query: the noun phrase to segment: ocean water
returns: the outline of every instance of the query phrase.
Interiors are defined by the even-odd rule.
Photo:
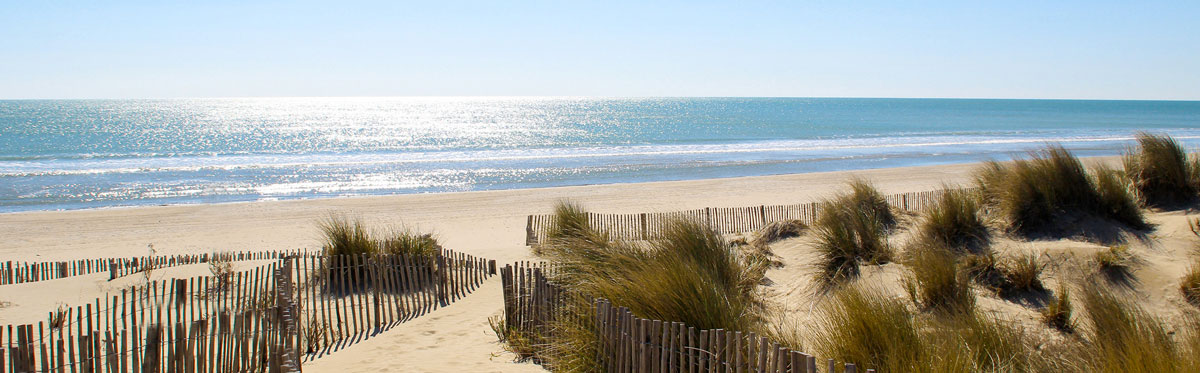
[[[1082,156],[1120,154],[1138,130],[1172,134],[1190,148],[1200,145],[1200,102],[1142,101],[777,98],[258,98],[250,99],[95,100],[32,100],[0,101],[0,212],[165,204],[201,203],[482,190],[709,178],[958,163],[1010,158],[1049,142],[1059,142]]]

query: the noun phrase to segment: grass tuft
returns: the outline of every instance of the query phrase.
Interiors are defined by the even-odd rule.
[[[1075,329],[1075,325],[1072,319],[1073,307],[1070,298],[1069,292],[1065,282],[1060,282],[1058,287],[1054,295],[1054,300],[1045,306],[1040,312],[1044,323],[1057,330],[1067,333],[1073,333]]]
[[[1119,184],[1111,173],[1105,170],[1096,182],[1089,175],[1080,161],[1066,149],[1058,145],[1049,145],[1040,151],[1032,152],[1030,158],[1017,160],[1010,164],[989,162],[976,171],[975,180],[987,204],[995,209],[1007,221],[1010,231],[1026,235],[1054,232],[1059,226],[1063,217],[1078,215],[1088,215],[1111,220],[1135,229],[1142,229],[1148,226],[1139,210],[1126,208],[1134,203],[1129,193],[1118,193]],[[1103,190],[1098,190],[1097,183],[1102,184]]]
[[[1198,261],[1190,267],[1181,280],[1180,287],[1181,293],[1188,302],[1198,306],[1200,306],[1200,261]]]
[[[1019,292],[1038,291],[1045,290],[1040,277],[1043,268],[1036,254],[1032,253],[1025,253],[1008,258],[1003,269],[1008,284],[1005,290],[1009,293]]]
[[[850,184],[852,191],[848,194],[844,194],[822,204],[819,215],[813,227],[817,236],[815,247],[820,254],[818,281],[826,285],[836,284],[857,275],[859,262],[875,264],[885,263],[891,260],[893,254],[887,240],[887,236],[891,227],[895,225],[895,217],[890,211],[882,196],[865,182],[855,179]]]
[[[390,234],[379,241],[378,245],[381,254],[400,255],[404,255],[410,257],[416,257],[431,258],[436,256],[443,248],[438,241],[432,234],[426,233],[417,233],[410,231],[395,231]]]
[[[1136,135],[1138,147],[1127,152],[1123,158],[1125,170],[1146,204],[1150,206],[1166,206],[1193,201],[1197,195],[1196,173],[1192,170],[1195,166],[1194,162],[1189,162],[1181,145],[1171,137],[1166,135],[1158,135],[1142,132]]]
[[[1084,337],[1090,344],[1088,362],[1093,365],[1093,371],[1117,372],[1176,372],[1185,371],[1180,365],[1179,347],[1173,342],[1165,324],[1136,305],[1113,293],[1112,289],[1105,286],[1093,285],[1085,288],[1080,299],[1089,319]]]
[[[938,201],[925,215],[919,226],[920,238],[929,242],[946,247],[968,251],[973,251],[987,242],[989,238],[989,233],[979,213],[979,207],[975,197],[965,190],[945,188]]]
[[[851,284],[838,290],[822,305],[818,318],[818,325],[814,332],[814,346],[817,356],[848,362],[853,362],[861,367],[891,372],[911,371],[917,368],[929,355],[921,338],[919,322],[909,311],[901,300],[884,295],[880,290]]]
[[[1095,253],[1093,257],[1100,271],[1107,274],[1126,274],[1133,263],[1134,259],[1129,250],[1127,245],[1115,245]]]
[[[320,228],[325,238],[324,249],[327,255],[356,255],[373,254],[378,252],[378,242],[372,239],[367,228],[360,219],[352,219],[346,216],[332,215],[320,222]]]
[[[769,223],[759,230],[749,244],[757,248],[764,247],[769,244],[783,239],[801,236],[806,229],[808,228],[806,224],[799,220],[784,220]]]
[[[950,313],[970,312],[974,309],[975,299],[970,287],[970,279],[967,274],[959,271],[954,253],[943,247],[928,245],[920,245],[909,248],[906,259],[910,272],[905,281],[906,290],[915,303],[927,309]]]
[[[550,239],[541,252],[554,266],[551,279],[575,296],[564,302],[565,313],[575,316],[560,318],[552,327],[555,336],[546,347],[548,364],[556,370],[575,371],[597,371],[594,361],[597,336],[589,317],[592,297],[604,298],[629,309],[637,316],[652,319],[678,321],[702,329],[755,330],[761,326],[763,305],[756,288],[762,280],[762,270],[759,263],[741,255],[722,236],[705,224],[689,220],[672,220],[661,230],[661,238],[646,242],[612,240],[606,232],[594,230],[585,223],[586,212],[577,205],[562,201],[556,208]]]

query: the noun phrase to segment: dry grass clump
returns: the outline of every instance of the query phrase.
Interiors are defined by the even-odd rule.
[[[678,321],[703,329],[756,330],[761,327],[762,302],[755,289],[763,277],[755,263],[742,256],[720,235],[707,225],[689,220],[670,221],[662,231],[661,238],[647,242],[611,240],[607,233],[593,229],[586,224],[586,212],[578,205],[563,201],[557,206],[548,244],[542,247],[542,255],[554,265],[553,281],[575,296],[565,304],[571,317],[564,318],[553,325],[555,337],[546,345],[548,361],[556,370],[577,371],[595,371],[594,360],[597,339],[590,317],[591,297],[604,298],[629,309],[636,315],[643,318]]]
[[[1055,292],[1053,301],[1046,305],[1040,312],[1044,323],[1057,330],[1067,333],[1072,333],[1075,329],[1074,321],[1072,321],[1073,307],[1069,297],[1069,292],[1065,282],[1060,282],[1058,287]]]
[[[1134,304],[1113,293],[1108,287],[1094,285],[1085,288],[1080,299],[1088,318],[1084,335],[1090,346],[1085,349],[1086,361],[1091,367],[1090,371],[1119,372],[1183,372],[1196,367],[1181,366],[1183,362],[1180,347],[1174,342],[1165,324],[1160,320]]]
[[[411,257],[419,257],[430,258],[436,256],[443,248],[438,241],[432,234],[426,233],[422,234],[409,231],[397,231],[381,239],[378,244],[380,253],[394,255],[405,255]]]
[[[1127,224],[1134,228],[1146,228],[1143,215],[1138,205],[1139,196],[1136,190],[1128,179],[1120,172],[1102,164],[1094,167],[1092,171],[1096,190],[1099,196],[1099,214]],[[1135,222],[1142,222],[1141,225]]]
[[[789,220],[777,221],[769,223],[759,230],[750,243],[750,245],[759,248],[764,248],[769,244],[783,239],[801,236],[808,227],[801,220]]]
[[[834,284],[857,275],[859,262],[875,264],[885,263],[891,260],[893,254],[887,240],[888,233],[897,221],[880,193],[865,182],[856,179],[850,182],[852,192],[823,203],[818,217],[814,225],[817,237],[815,247],[820,254],[818,280],[827,285]]]
[[[379,246],[377,241],[372,238],[366,225],[359,219],[354,219],[344,216],[332,215],[320,222],[320,227],[325,239],[324,248],[326,255],[361,255],[378,253]]]
[[[850,285],[837,290],[822,306],[812,340],[817,355],[845,362],[852,362],[861,367],[890,372],[913,371],[931,356],[921,338],[919,322],[902,301],[888,296],[879,290],[858,285]]]
[[[1166,206],[1193,201],[1197,195],[1197,176],[1192,169],[1196,167],[1195,161],[1189,162],[1182,146],[1171,137],[1166,135],[1157,135],[1141,132],[1136,135],[1138,145],[1137,149],[1132,149],[1123,156],[1124,169],[1147,205],[1154,206]]]
[[[1030,253],[1025,253],[1009,258],[1007,264],[1004,269],[1008,284],[1006,291],[1011,292],[1034,291],[1045,290],[1040,277],[1043,268],[1036,254]]]
[[[997,257],[992,251],[964,256],[961,263],[965,273],[977,283],[1003,296],[1016,295],[1027,292],[1045,290],[1040,278],[1043,268],[1037,255],[1032,253],[1021,254],[1004,258]]]
[[[1180,290],[1185,299],[1189,302],[1200,307],[1200,261],[1198,261],[1190,267],[1181,280],[1180,286]]]
[[[1113,275],[1122,275],[1127,274],[1134,261],[1134,256],[1130,253],[1127,245],[1115,245],[1094,253],[1093,258],[1102,273]]]
[[[1109,188],[1104,191],[1097,190],[1097,182],[1092,179],[1080,161],[1066,149],[1058,145],[1050,145],[1039,151],[1031,153],[1030,158],[1017,160],[1010,164],[989,162],[976,172],[976,182],[987,204],[995,208],[1008,223],[1010,231],[1026,235],[1053,232],[1058,229],[1063,217],[1083,215],[1108,219],[1136,229],[1141,229],[1147,226],[1140,210],[1129,210],[1123,207],[1134,203],[1128,193],[1117,193]],[[1112,183],[1107,180],[1101,183],[1110,187]]]
[[[401,255],[408,255],[414,257],[435,257],[442,248],[435,236],[427,233],[419,233],[407,230],[393,230],[379,236],[372,234],[368,226],[359,219],[354,219],[339,215],[332,215],[320,222],[320,228],[324,236],[325,241],[323,247],[327,255],[335,256],[340,255],[373,255],[378,254]]]
[[[924,317],[910,312],[901,300],[887,296],[880,290],[853,284],[839,289],[821,307],[816,328],[812,339],[814,351],[818,356],[854,363],[862,369],[866,368],[889,372],[1042,371],[1052,367],[1054,358],[1033,350],[1034,342],[1022,330],[1014,328],[1011,322],[971,311],[953,314],[940,314]]]
[[[989,240],[989,232],[979,212],[979,207],[975,197],[968,192],[960,189],[944,188],[938,201],[925,215],[918,228],[921,239],[941,246],[968,251],[977,249]]]
[[[975,299],[970,287],[970,279],[966,273],[958,269],[955,255],[948,249],[938,246],[924,245],[910,248],[906,260],[910,273],[905,280],[905,287],[913,301],[927,309],[951,313],[968,312],[974,309]]]

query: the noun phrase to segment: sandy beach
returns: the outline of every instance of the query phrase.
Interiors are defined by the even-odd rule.
[[[665,182],[637,183],[493,191],[234,203],[118,208],[0,214],[0,236],[8,238],[7,244],[0,248],[0,260],[57,260],[82,257],[125,257],[146,255],[151,243],[159,255],[167,255],[224,251],[258,251],[320,248],[317,222],[332,213],[347,213],[383,227],[400,226],[437,233],[447,248],[504,262],[530,258],[523,241],[526,215],[549,212],[554,202],[566,198],[577,200],[595,212],[650,212],[712,207],[729,207],[810,202],[832,194],[851,177],[858,176],[872,181],[884,194],[934,189],[944,183],[967,183],[974,164],[951,165]]]
[[[884,193],[919,191],[969,183],[976,164],[951,165],[669,182],[583,186],[517,190],[307,200],[15,213],[0,215],[0,235],[9,239],[0,252],[0,260],[54,260],[85,257],[112,257],[146,255],[149,243],[161,255],[237,250],[319,249],[317,221],[331,213],[352,214],[381,227],[401,226],[437,233],[447,248],[491,259],[503,263],[534,258],[524,243],[525,215],[549,212],[554,202],[566,198],[579,201],[595,212],[635,212],[811,202],[837,193],[849,178],[860,177],[872,182]],[[504,351],[488,327],[488,318],[501,314],[502,305],[497,277],[463,300],[305,363],[306,371],[444,371],[538,371],[541,367],[528,363],[513,363],[513,355]],[[7,286],[3,290],[0,323],[34,322],[58,302],[75,303],[128,284],[133,278],[109,283],[102,273],[81,277]],[[1151,216],[1170,240],[1134,245],[1139,250],[1147,250],[1144,274],[1147,287],[1141,297],[1157,307],[1176,306],[1180,298],[1172,292],[1173,280],[1184,270],[1181,258],[1190,246],[1179,212]],[[811,253],[804,239],[791,239],[772,245],[786,265],[768,274],[776,282],[767,291],[786,308],[800,315],[813,302],[809,290]],[[1081,254],[1098,246],[1069,239],[1037,244],[1053,256]],[[1036,311],[989,298],[985,306],[1025,319],[1024,323],[1036,326]],[[901,270],[894,264],[867,271],[866,278],[883,283],[897,283]],[[201,264],[156,271],[156,276],[201,275],[207,270]],[[997,244],[1015,251],[1030,249],[1030,244],[1005,241]],[[1115,163],[1116,157],[1088,158],[1086,163]],[[49,293],[64,294],[60,297],[38,296]]]

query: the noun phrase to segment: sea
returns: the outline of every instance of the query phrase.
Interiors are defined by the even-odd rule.
[[[1081,156],[1119,155],[1129,146],[1138,130],[1170,135],[1192,150],[1200,144],[1200,101],[1132,101],[824,98],[644,98],[425,97],[419,98],[275,98],[0,101],[0,213],[153,205],[209,203],[490,190],[733,177],[1007,160],[1054,142]]]

